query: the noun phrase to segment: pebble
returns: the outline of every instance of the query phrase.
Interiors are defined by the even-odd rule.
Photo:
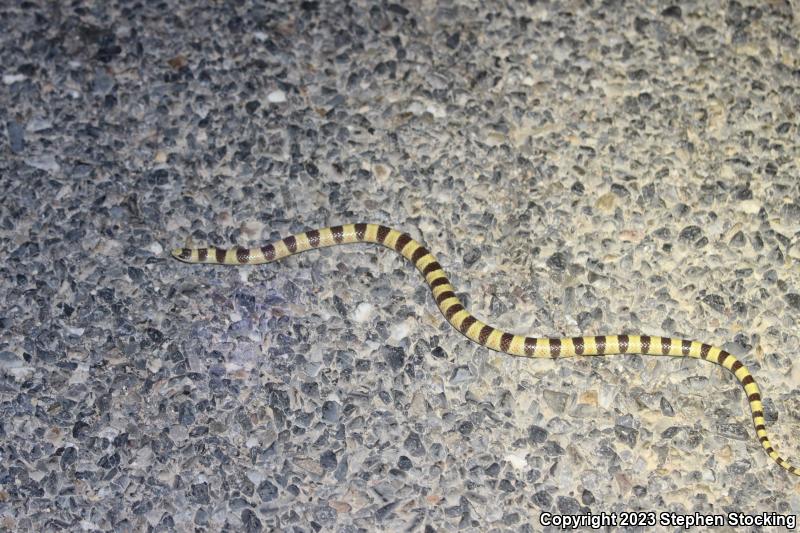
[[[11,85],[15,83],[23,81],[27,79],[27,77],[21,74],[4,74],[2,78],[5,85]]]
[[[287,101],[286,94],[282,91],[273,91],[268,94],[267,98],[268,102],[273,103],[283,103]]]
[[[30,166],[37,169],[47,171],[53,173],[60,171],[60,165],[57,161],[55,155],[51,154],[41,154],[43,155],[29,157],[25,159],[25,163]]]
[[[366,302],[360,302],[357,306],[353,315],[353,319],[357,322],[362,323],[368,322],[372,318],[374,310],[374,305]]]
[[[23,152],[25,147],[25,141],[24,130],[18,122],[14,121],[9,121],[7,124],[7,128],[9,140],[9,145],[13,154],[19,154]]]
[[[25,130],[28,133],[34,133],[50,129],[53,127],[53,122],[45,117],[33,117],[27,122]]]

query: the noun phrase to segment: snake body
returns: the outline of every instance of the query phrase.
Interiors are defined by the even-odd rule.
[[[373,243],[385,246],[399,253],[413,264],[425,279],[441,312],[451,325],[472,341],[493,350],[515,356],[538,358],[550,358],[628,354],[699,358],[722,366],[734,375],[744,390],[748,400],[757,437],[770,458],[790,473],[800,476],[800,470],[781,457],[770,442],[766,430],[761,393],[751,373],[738,359],[723,349],[702,342],[649,335],[613,335],[554,338],[529,337],[506,332],[485,323],[474,316],[462,305],[440,264],[429,250],[407,234],[382,225],[357,223],[319,229],[293,235],[257,248],[180,248],[172,250],[172,255],[183,262],[231,265],[251,265],[268,263],[308,250],[342,244],[359,243]]]

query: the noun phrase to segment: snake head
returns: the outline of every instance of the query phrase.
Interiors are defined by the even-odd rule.
[[[171,250],[171,255],[175,258],[182,261],[188,261],[191,257],[191,249],[187,248],[176,248]]]

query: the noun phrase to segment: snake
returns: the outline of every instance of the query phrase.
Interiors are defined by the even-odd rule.
[[[722,366],[736,378],[746,394],[758,439],[769,457],[782,468],[795,475],[800,475],[800,470],[778,454],[767,435],[761,392],[752,374],[741,361],[724,349],[702,342],[661,336],[620,334],[553,338],[525,336],[507,332],[485,323],[477,318],[464,307],[441,265],[427,248],[408,234],[380,224],[356,223],[328,227],[295,234],[259,247],[215,248],[177,248],[170,251],[173,257],[183,262],[228,265],[255,265],[269,263],[309,250],[343,244],[370,243],[382,245],[397,252],[412,263],[424,278],[439,309],[450,325],[472,341],[491,350],[514,356],[554,359],[581,356],[600,356],[627,354],[697,358]]]

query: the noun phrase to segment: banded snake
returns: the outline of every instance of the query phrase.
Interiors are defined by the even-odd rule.
[[[740,361],[723,349],[696,341],[646,335],[619,335],[548,338],[531,337],[509,333],[482,322],[466,310],[458,298],[443,269],[430,251],[407,234],[382,225],[357,223],[312,230],[287,237],[259,248],[179,248],[172,250],[172,255],[183,262],[231,265],[251,265],[269,263],[311,249],[361,242],[380,244],[396,251],[411,262],[424,277],[441,312],[452,326],[473,341],[492,350],[516,356],[539,358],[549,358],[627,354],[700,358],[722,366],[734,375],[747,395],[757,436],[769,457],[790,473],[800,476],[800,470],[781,457],[771,444],[766,431],[761,393],[752,375]]]

